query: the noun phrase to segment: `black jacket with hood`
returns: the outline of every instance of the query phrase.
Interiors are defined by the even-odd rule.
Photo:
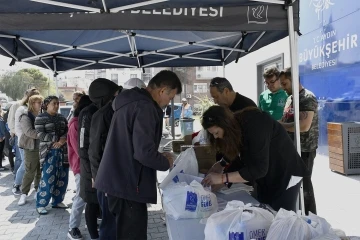
[[[99,190],[117,198],[125,199],[142,203],[157,203],[156,170],[165,171],[169,169],[169,162],[158,150],[161,141],[162,131],[163,111],[153,99],[147,90],[138,88],[134,88],[123,92],[116,97],[114,105],[115,109],[110,128],[104,152],[95,182],[95,187]]]
[[[90,162],[88,153],[90,141],[90,130],[92,118],[93,114],[100,108],[112,100],[115,93],[119,88],[119,86],[113,82],[107,79],[99,78],[92,82],[89,88],[89,97],[93,103],[81,111],[78,119],[79,139],[80,172],[80,195],[82,199],[86,202],[91,203],[98,203],[96,189],[92,188],[92,175]]]
[[[112,118],[114,111],[112,106],[113,100],[101,108],[96,112],[94,114],[91,121],[90,136],[91,136],[90,141],[89,151],[88,152],[91,166],[92,178],[95,180],[105,147],[107,136],[109,131]],[[122,87],[119,88],[122,90]]]

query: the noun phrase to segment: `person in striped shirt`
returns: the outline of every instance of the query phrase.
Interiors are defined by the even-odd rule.
[[[49,203],[52,197],[52,208],[68,208],[62,202],[64,199],[68,182],[69,165],[67,157],[67,146],[66,142],[68,129],[68,123],[65,117],[58,113],[59,105],[59,99],[55,96],[49,96],[44,99],[43,108],[44,112],[37,116],[35,120],[35,128],[38,133],[38,137],[40,141],[40,145],[39,149],[40,155],[40,163],[42,167],[42,174],[37,195],[36,208],[39,214],[43,215],[48,213],[45,208]]]

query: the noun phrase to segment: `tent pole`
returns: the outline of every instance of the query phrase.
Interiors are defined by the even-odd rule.
[[[91,12],[95,12],[100,13],[101,11],[101,9],[89,7],[78,5],[66,3],[56,1],[48,0],[31,0],[29,1],[37,2],[41,3],[46,4],[63,7],[69,8],[86,11]]]
[[[175,124],[174,109],[174,97],[171,101],[171,132],[173,140],[175,140]],[[171,67],[171,71],[174,71],[174,69],[175,68]]]
[[[3,46],[0,44],[0,48],[4,50],[9,56],[17,61],[18,61],[18,58],[15,56],[8,50]]]
[[[225,57],[224,53],[224,50],[222,50],[222,60],[223,72],[223,76],[225,79],[225,62],[224,55]]]
[[[53,79],[55,82],[56,92],[56,96],[59,97],[59,92],[58,87],[57,76],[58,72],[57,74],[56,58],[54,56],[53,61],[53,69],[54,67],[53,75]]]
[[[58,73],[54,73],[53,78],[54,83],[55,81],[56,91],[56,96],[59,97],[59,93],[57,80],[57,76],[55,75]]]
[[[298,152],[301,156],[300,132],[299,117],[299,81],[300,81],[299,77],[298,54],[298,34],[294,28],[294,17],[293,6],[289,4],[288,9],[288,26],[289,30],[290,52],[291,58],[292,80],[292,91],[294,111],[295,137],[294,141]],[[302,183],[300,190],[300,207],[303,215],[305,215],[303,185]]]

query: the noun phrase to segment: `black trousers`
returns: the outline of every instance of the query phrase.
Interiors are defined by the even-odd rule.
[[[95,239],[99,238],[99,235],[97,223],[97,218],[99,215],[100,208],[98,204],[94,203],[86,203],[85,212],[85,219],[86,223],[91,239]]]
[[[292,187],[284,191],[281,196],[280,196],[272,201],[272,203],[270,203],[270,206],[276,211],[277,211],[281,208],[285,209],[285,210],[297,212],[297,207],[296,205],[298,198],[301,185],[301,180],[299,183]]]
[[[110,212],[114,214],[116,219],[116,240],[147,240],[147,226],[148,218],[147,207],[146,203],[141,203],[124,199],[122,199],[109,195],[108,196],[108,200],[109,208]]]
[[[4,139],[1,143],[0,141],[0,167],[2,167],[2,164],[4,153],[3,153],[5,145],[5,141]]]
[[[102,215],[102,219],[99,230],[100,240],[112,240],[116,239],[116,220],[114,215],[109,211],[108,202],[107,198],[103,192],[99,191],[97,191],[97,195]]]
[[[301,156],[310,174],[310,176],[306,177],[303,178],[303,182],[304,196],[305,212],[307,216],[310,210],[313,214],[317,214],[315,197],[312,183],[311,178],[312,172],[313,170],[314,160],[316,156],[316,150],[315,150],[311,152],[301,152]]]

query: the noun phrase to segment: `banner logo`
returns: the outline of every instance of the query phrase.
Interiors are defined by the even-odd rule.
[[[334,0],[311,0],[310,2],[310,6],[313,6],[315,9],[315,14],[316,12],[318,16],[318,20],[320,20],[320,13],[321,13],[325,10],[329,9],[331,5],[333,5],[336,3],[330,2]]]
[[[267,24],[268,22],[268,16],[267,18],[268,12],[268,6],[260,5],[255,7],[253,6],[248,6],[248,10],[247,15],[248,19],[248,23],[261,24]]]

